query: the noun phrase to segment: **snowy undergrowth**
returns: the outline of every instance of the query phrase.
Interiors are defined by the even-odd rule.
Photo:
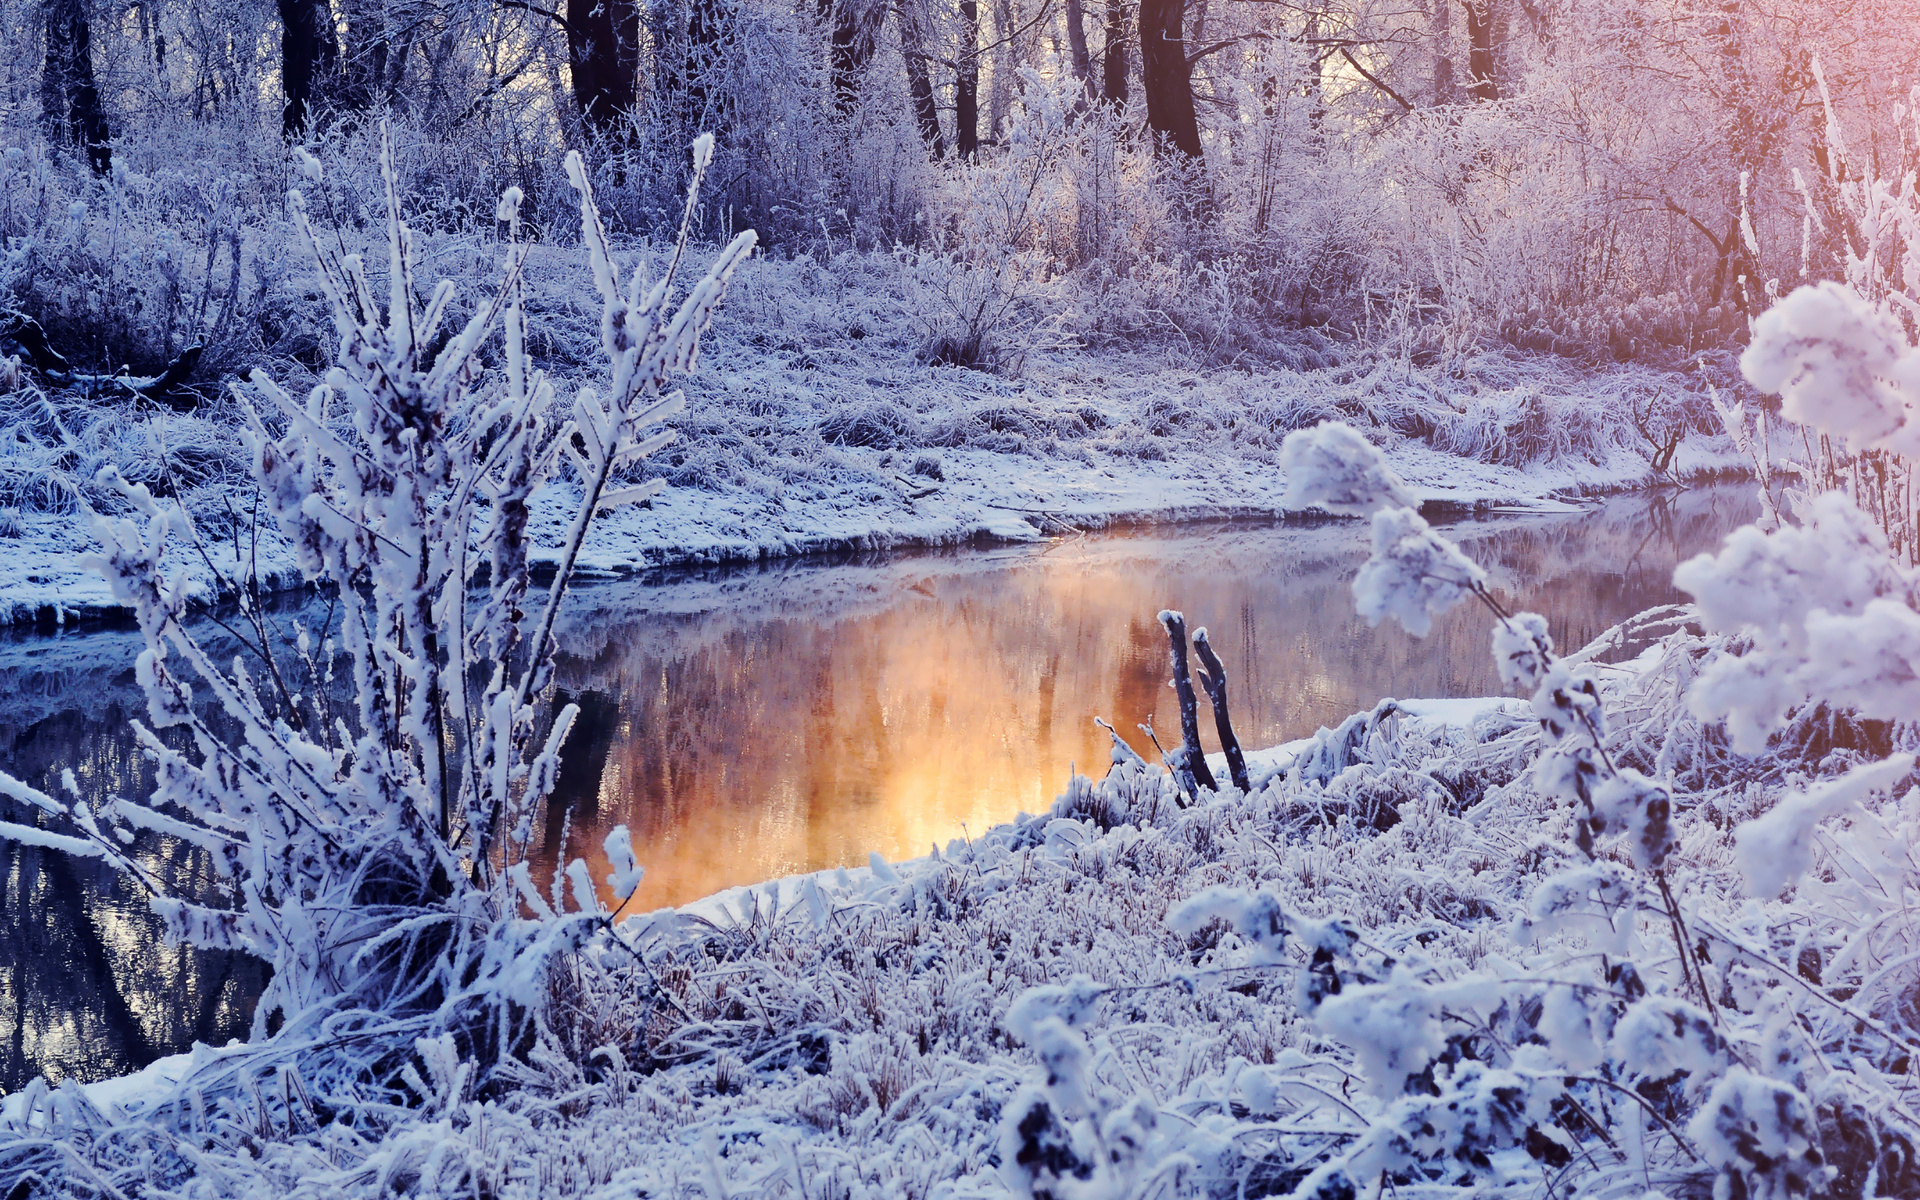
[[[1115,523],[1286,513],[1279,446],[1289,432],[1335,418],[1362,428],[1424,499],[1507,505],[1646,484],[1655,450],[1633,423],[1690,429],[1671,466],[1676,476],[1696,478],[1743,468],[1714,419],[1704,382],[1727,371],[1688,376],[1633,365],[1596,373],[1568,360],[1493,352],[1469,360],[1457,375],[1363,352],[1319,369],[1197,370],[1163,354],[1060,350],[1031,354],[1015,377],[918,362],[927,335],[898,263],[886,256],[845,253],[828,261],[754,259],[740,269],[704,373],[687,381],[688,409],[671,423],[682,436],[635,475],[671,485],[651,506],[611,514],[592,531],[580,564],[607,575],[681,562],[731,561],[828,549],[949,544],[977,538],[1028,539]],[[113,608],[104,585],[72,561],[85,542],[70,515],[81,501],[110,510],[120,501],[95,476],[106,465],[164,496],[177,489],[211,537],[209,551],[226,575],[254,570],[272,587],[298,581],[294,558],[266,521],[253,537],[253,504],[229,400],[189,415],[116,409],[40,395],[25,373],[0,408],[17,433],[0,444],[0,528],[0,609],[13,621]],[[566,389],[586,380],[598,330],[591,278],[576,251],[533,246],[526,267],[529,350]],[[553,560],[580,496],[566,479],[532,501],[533,559]],[[483,256],[461,243],[422,256],[462,281],[449,319],[469,316]],[[209,593],[213,572],[187,560],[190,585]],[[659,251],[636,245],[619,257],[658,264]]]
[[[1301,1196],[1906,1196],[1920,1186],[1920,1127],[1912,1093],[1920,1020],[1911,846],[1920,826],[1908,677],[1807,651],[1849,620],[1858,658],[1903,653],[1887,605],[1912,606],[1917,588],[1865,515],[1831,494],[1773,535],[1749,529],[1680,572],[1700,605],[1646,614],[1563,656],[1532,614],[1498,617],[1491,645],[1503,677],[1533,700],[1382,704],[1304,742],[1252,757],[1249,786],[1201,794],[1118,743],[1105,779],[1075,778],[1050,812],[953,843],[916,862],[784,880],[637,918],[550,965],[539,1037],[480,1093],[456,1053],[422,1041],[414,1107],[352,1130],[283,1074],[275,1087],[200,1087],[245,1072],[245,1049],[175,1064],[144,1085],[32,1094],[13,1105],[0,1154],[78,1194],[640,1196]],[[1480,569],[1407,510],[1388,508],[1355,597],[1410,626],[1479,590]],[[1287,456],[1315,503],[1362,512],[1406,494],[1364,438],[1329,426],[1297,437]],[[617,832],[601,860],[554,874],[555,898],[590,874],[624,896],[635,864]],[[1737,685],[1758,675],[1799,692]],[[1802,604],[1811,578],[1828,604]]]

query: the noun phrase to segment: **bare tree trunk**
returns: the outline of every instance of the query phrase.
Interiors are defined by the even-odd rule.
[[[53,143],[84,146],[94,172],[104,175],[111,167],[110,133],[102,108],[91,62],[90,27],[82,0],[42,0],[45,52],[41,87],[42,115],[48,137]]]
[[[590,133],[600,137],[624,141],[630,128],[628,122],[636,106],[639,57],[640,10],[636,0],[567,0],[566,11],[568,48],[574,101]]]
[[[1142,77],[1148,112],[1148,124],[1155,136],[1155,147],[1158,152],[1176,151],[1189,159],[1199,159],[1201,150],[1183,31],[1185,0],[1140,0],[1140,30]]]
[[[862,8],[862,0],[821,0],[820,13],[831,20],[830,74],[836,109],[842,116],[851,115],[858,102],[861,80],[876,48],[875,32]]]
[[[289,141],[299,138],[311,122],[316,86],[337,69],[338,55],[331,12],[324,0],[277,0],[282,26],[282,82],[286,100],[283,110],[283,134]]]
[[[1014,17],[1009,0],[992,0],[992,28],[987,39],[992,59],[984,125],[990,144],[1002,129],[1014,101],[1019,66],[1031,60],[1021,43],[1020,24]]]
[[[714,133],[717,141],[724,142],[732,122],[728,94],[715,88],[716,77],[726,58],[733,14],[725,7],[725,0],[690,0],[687,30],[685,107],[683,112],[684,142],[702,133]]]
[[[1065,16],[1070,56],[1073,72],[1082,85],[1085,94],[1089,102],[1097,97],[1092,77],[1091,60],[1084,25],[1084,13],[1081,0],[1065,0]]]
[[[972,160],[978,153],[979,52],[978,47],[980,33],[978,0],[962,0],[959,6],[963,21],[963,37],[956,76],[956,141],[959,157]]]
[[[1495,73],[1492,39],[1493,24],[1492,0],[1465,0],[1469,46],[1469,90],[1476,100],[1492,101],[1499,99]]]
[[[1187,637],[1183,614],[1170,610],[1160,612],[1159,618],[1169,637],[1172,678],[1179,706],[1183,745],[1174,757],[1181,759],[1197,784],[1211,791],[1219,791],[1218,786],[1205,760],[1198,733],[1197,700],[1188,664]]]
[[[895,11],[901,40],[910,99],[922,139],[935,160],[945,157],[946,145],[940,123],[929,69],[927,51],[928,38],[926,15],[920,6],[922,0],[897,0]]]
[[[391,25],[385,0],[345,0],[346,31],[339,64],[338,101],[343,107],[358,111],[372,109],[392,99],[404,74],[409,47],[405,41],[397,45],[390,39]],[[330,11],[326,13],[325,19],[330,28],[333,19]]]
[[[1128,64],[1126,50],[1126,26],[1123,0],[1106,0],[1105,44],[1102,57],[1102,97],[1116,108],[1123,108],[1128,98]]]

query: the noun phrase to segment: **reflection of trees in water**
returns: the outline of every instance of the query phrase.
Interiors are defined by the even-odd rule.
[[[246,957],[167,946],[139,888],[101,865],[47,850],[0,841],[0,1047],[0,1087],[15,1090],[36,1074],[89,1079],[120,1074],[199,1041],[217,1044],[246,1033],[252,1002],[264,984],[263,965]],[[118,703],[103,708],[64,712],[3,734],[8,770],[44,791],[58,792],[62,767],[73,769],[85,795],[132,794],[151,785],[151,767],[139,756]],[[200,853],[151,835],[136,845],[148,870],[185,889],[207,867]],[[5,804],[4,819],[31,823],[35,817],[18,805]]]

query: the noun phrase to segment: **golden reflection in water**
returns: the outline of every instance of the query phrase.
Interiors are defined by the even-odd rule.
[[[562,686],[583,706],[572,763],[546,827],[549,856],[568,817],[568,850],[606,874],[600,843],[614,823],[628,824],[647,874],[628,911],[645,911],[789,873],[865,863],[870,850],[896,860],[1051,804],[1073,770],[1104,773],[1110,744],[1092,718],[1104,715],[1149,759],[1158,757],[1138,726],[1148,721],[1167,750],[1181,740],[1158,610],[1176,607],[1209,632],[1227,667],[1235,725],[1249,748],[1301,737],[1381,698],[1494,693],[1487,615],[1467,605],[1445,616],[1426,639],[1411,639],[1396,624],[1373,630],[1353,615],[1349,581],[1364,555],[1364,528],[1342,525],[1092,538],[1053,547],[815,567],[829,578],[801,581],[787,568],[717,577],[708,600],[671,616],[648,612],[649,588],[616,584],[588,602],[593,611],[570,633]],[[1546,614],[1562,647],[1575,647],[1622,617],[1672,599],[1671,568],[1744,517],[1738,498],[1708,495],[1649,520],[1644,499],[1582,516],[1455,528],[1498,581],[1533,580],[1516,601]],[[1217,750],[1210,718],[1202,708],[1203,744]]]

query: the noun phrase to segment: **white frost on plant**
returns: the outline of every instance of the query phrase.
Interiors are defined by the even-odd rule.
[[[1813,831],[1821,822],[1855,808],[1871,794],[1892,789],[1911,774],[1916,760],[1912,754],[1899,754],[1882,761],[1857,766],[1842,776],[1779,800],[1768,813],[1742,824],[1734,834],[1738,861],[1748,889],[1754,896],[1771,897],[1799,879],[1813,864]]]
[[[1347,989],[1324,1000],[1314,1014],[1316,1024],[1351,1048],[1372,1092],[1383,1099],[1403,1093],[1408,1077],[1422,1073],[1435,1056],[1446,1048],[1446,1034],[1441,1022],[1442,996],[1409,975],[1397,973],[1389,982]]]
[[[1201,892],[1183,902],[1169,913],[1166,924],[1175,931],[1190,937],[1210,922],[1218,919],[1228,925],[1250,947],[1250,961],[1254,963],[1278,963],[1286,961],[1283,950],[1290,920],[1276,895],[1266,891],[1250,891],[1225,885],[1217,885]]]
[[[1279,462],[1288,483],[1282,504],[1288,509],[1301,510],[1317,506],[1334,515],[1365,516],[1384,506],[1413,508],[1419,501],[1387,463],[1381,451],[1350,425],[1330,420],[1308,429],[1295,430],[1284,439]]]
[[[1008,1031],[1024,1042],[1032,1042],[1041,1023],[1050,1020],[1060,1021],[1070,1029],[1082,1028],[1090,1022],[1100,1001],[1111,989],[1082,974],[1076,974],[1064,985],[1048,985],[1027,989],[1009,1008],[1005,1020]]]
[[[1584,986],[1556,985],[1545,988],[1538,1031],[1568,1069],[1577,1072],[1588,1071],[1607,1061],[1609,1044],[1615,1022],[1611,994]]]
[[[1782,397],[1782,413],[1787,419],[1866,448],[1896,432],[1909,420],[1911,384],[1920,381],[1920,358],[1911,353],[1899,324],[1844,284],[1828,281],[1794,290],[1755,320],[1752,341],[1741,357],[1742,372],[1758,390]]]
[[[1622,768],[1592,787],[1592,812],[1588,824],[1596,836],[1625,835],[1624,840],[1636,867],[1642,870],[1660,870],[1675,846],[1675,833],[1672,824],[1672,795],[1667,787],[1631,768]]]
[[[1711,659],[1691,687],[1689,706],[1701,719],[1725,719],[1735,750],[1755,755],[1793,707],[1815,696],[1870,717],[1900,719],[1920,710],[1920,617],[1912,613],[1915,579],[1894,562],[1880,527],[1838,492],[1816,497],[1805,524],[1767,533],[1749,525],[1729,535],[1720,553],[1697,556],[1675,570],[1674,583],[1694,596],[1703,626],[1711,632],[1749,634],[1754,644],[1746,653]]]
[[[506,246],[500,286],[456,320],[454,284],[420,287],[416,234],[404,223],[392,127],[381,127],[386,274],[315,229],[303,202],[290,203],[339,338],[332,368],[303,400],[256,371],[253,390],[237,392],[263,515],[277,524],[306,580],[331,592],[350,683],[335,702],[303,644],[303,673],[275,653],[267,624],[255,621],[251,649],[264,666],[215,663],[191,617],[188,576],[167,562],[212,555],[187,509],[107,470],[99,483],[119,492],[131,514],[95,517],[95,567],[139,625],[142,647],[134,665],[150,721],[132,727],[156,774],[152,794],[103,806],[59,812],[61,847],[92,854],[142,885],[173,940],[265,959],[272,975],[252,1014],[263,1070],[293,1069],[338,1112],[366,1113],[399,1090],[442,1099],[453,1073],[439,1031],[456,1028],[482,1079],[515,1055],[528,1021],[548,1004],[546,963],[578,952],[605,924],[590,871],[576,858],[555,870],[550,903],[531,886],[523,832],[556,783],[560,751],[577,710],[566,705],[550,719],[556,622],[595,511],[628,495],[617,474],[663,443],[653,429],[683,402],[663,385],[689,366],[726,284],[755,241],[743,232],[675,302],[673,270],[650,284],[635,276],[622,296],[589,186],[578,176],[584,237],[597,259],[608,382],[604,402],[585,394],[570,416],[554,408],[552,382],[528,364],[524,304],[528,247],[516,237]],[[551,580],[536,590],[529,558],[529,504],[569,463],[582,492]],[[180,882],[158,876],[129,848],[138,830],[179,838],[207,852],[205,867]],[[638,882],[630,846],[609,845],[616,887]],[[250,619],[253,577],[221,579]],[[348,1038],[321,1027],[374,1015]],[[32,829],[0,825],[0,832],[49,844]],[[311,178],[318,164],[301,154],[297,169]],[[504,372],[489,364],[491,345],[501,347]],[[418,1054],[436,1084],[405,1060]],[[682,226],[675,267],[692,229]]]
[[[1486,584],[1486,573],[1448,540],[1436,533],[1418,513],[1406,508],[1388,508],[1373,515],[1373,552],[1352,582],[1357,611],[1374,625],[1391,615],[1414,637],[1423,637],[1430,631],[1433,618]]]
[[[617,898],[624,902],[631,897],[644,876],[644,868],[637,863],[628,828],[625,824],[618,824],[606,836],[603,847],[612,870],[606,878],[607,885]]]
[[[1276,894],[1264,889],[1250,890],[1223,884],[1202,890],[1173,909],[1167,917],[1168,928],[1190,937],[1215,919],[1224,923],[1250,948],[1249,965],[1271,965],[1289,962],[1284,953],[1286,939],[1291,936],[1301,947],[1323,955],[1343,956],[1349,953],[1357,936],[1349,922],[1339,919],[1315,919],[1287,911]]]
[[[1615,1025],[1611,1053],[1625,1070],[1643,1079],[1660,1079],[1676,1071],[1684,1071],[1696,1079],[1709,1078],[1726,1069],[1729,1060],[1727,1044],[1709,1014],[1688,1002],[1665,996],[1648,996],[1630,1006]]]
[[[1530,693],[1538,688],[1553,660],[1553,642],[1546,619],[1537,613],[1520,612],[1494,623],[1492,630],[1492,648],[1497,670],[1503,686],[1511,690]]]
[[[1791,1086],[1755,1075],[1736,1065],[1716,1082],[1707,1100],[1688,1125],[1687,1133],[1699,1146],[1705,1160],[1720,1170],[1724,1179],[1714,1187],[1714,1195],[1734,1194],[1730,1182],[1740,1183],[1739,1193],[1761,1200],[1782,1200],[1814,1194],[1830,1173],[1824,1166],[1811,1105],[1803,1094]]]

